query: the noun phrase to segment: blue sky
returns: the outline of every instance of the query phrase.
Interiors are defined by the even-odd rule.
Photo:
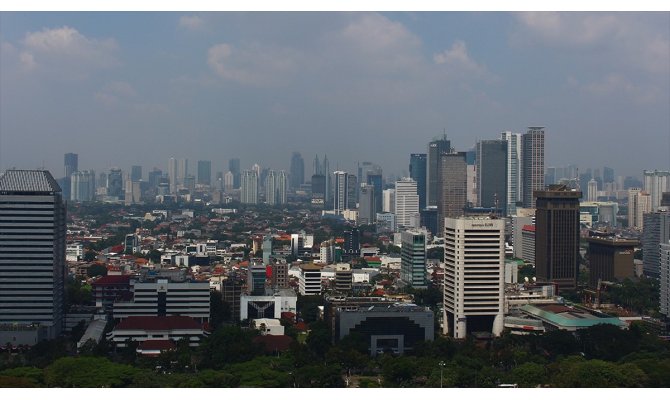
[[[670,169],[670,13],[501,13],[495,12],[311,13],[175,13],[171,12],[41,13],[2,12],[0,18],[0,169],[45,166],[61,177],[64,152],[78,152],[80,167],[102,171],[117,165],[127,171],[134,164],[165,169],[168,157],[188,157],[193,167],[198,159],[212,159],[214,172],[226,169],[230,157],[241,157],[242,168],[258,165],[287,170],[292,151],[301,151],[309,175],[314,154],[327,154],[333,167],[354,171],[356,161],[371,161],[382,165],[386,174],[406,174],[410,153],[425,152],[427,141],[445,131],[458,151],[471,148],[478,139],[497,138],[504,129],[522,133],[530,125],[546,125],[546,165],[558,166],[576,163],[580,168],[613,166],[617,175],[640,175],[643,169]]]

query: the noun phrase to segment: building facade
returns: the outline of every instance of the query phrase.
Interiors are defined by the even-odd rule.
[[[545,153],[544,149],[545,139],[544,127],[529,127],[527,131],[522,137],[522,183],[523,205],[526,208],[535,208],[535,198],[533,194],[535,191],[544,189],[544,179]]]
[[[437,201],[438,213],[438,232],[442,233],[444,230],[444,218],[456,218],[463,215],[467,200],[467,173],[466,152],[443,153],[440,158],[439,181],[438,179],[441,195]]]
[[[411,230],[401,232],[401,279],[407,284],[416,288],[427,288],[426,273],[426,233],[421,231]]]
[[[643,271],[646,276],[658,278],[660,273],[660,245],[667,243],[670,239],[670,212],[664,211],[644,214],[644,218],[642,238],[643,262]]]
[[[396,218],[397,229],[418,227],[418,222],[420,221],[419,206],[419,198],[417,192],[417,183],[410,178],[405,178],[395,183],[395,204],[394,206]]]
[[[501,132],[501,139],[507,141],[507,188],[506,190],[507,194],[506,207],[507,215],[516,215],[516,203],[522,200],[521,192],[522,178],[521,164],[522,148],[522,141],[520,133],[514,133],[509,131]]]
[[[427,205],[427,154],[423,153],[416,153],[410,155],[409,173],[411,178],[417,182],[417,189],[419,197],[419,207],[422,211]],[[384,210],[387,212],[394,212],[391,210]]]
[[[426,187],[427,195],[426,197],[427,205],[434,206],[438,206],[439,196],[439,182],[440,158],[443,153],[449,153],[451,150],[451,143],[449,139],[448,141],[445,134],[441,139],[437,139],[430,142],[428,146],[427,159],[426,180],[427,184]]]
[[[482,140],[477,143],[477,166],[476,171],[477,177],[478,203],[480,207],[491,208],[502,211],[502,217],[507,215],[506,208],[508,199],[507,196],[507,167],[508,161],[507,148],[508,142],[504,140]]]
[[[246,204],[258,204],[258,198],[259,176],[256,170],[245,170],[242,172],[241,183],[241,190],[240,195],[241,203]]]

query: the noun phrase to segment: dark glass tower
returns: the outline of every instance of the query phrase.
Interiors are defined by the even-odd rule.
[[[290,187],[294,189],[299,188],[304,182],[304,161],[302,157],[299,152],[294,152],[292,155],[290,165],[290,178],[289,176],[290,183]]]
[[[410,178],[417,182],[417,190],[419,197],[419,206],[420,210],[424,210],[427,204],[426,200],[427,158],[427,154],[423,153],[418,153],[416,154],[411,154],[409,168]]]
[[[426,189],[427,196],[426,201],[428,206],[438,206],[439,190],[439,171],[440,155],[443,153],[449,153],[451,149],[451,144],[449,140],[448,141],[445,134],[442,139],[438,139],[430,142],[428,146],[427,160]]]
[[[508,143],[504,140],[483,140],[477,143],[477,186],[479,205],[486,208],[495,208],[500,210],[503,216],[506,215],[507,193],[507,149]]]

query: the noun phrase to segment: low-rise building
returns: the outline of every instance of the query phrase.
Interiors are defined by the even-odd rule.
[[[120,322],[107,336],[107,340],[111,342],[117,347],[122,348],[127,347],[128,340],[142,343],[148,341],[168,341],[177,342],[183,339],[187,341],[190,347],[198,347],[202,340],[209,334],[198,321],[193,318],[185,316],[131,316]]]

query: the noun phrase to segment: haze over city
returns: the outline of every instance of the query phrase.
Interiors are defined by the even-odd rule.
[[[1,43],[0,78],[0,169],[43,167],[62,175],[64,152],[79,153],[81,167],[103,171],[114,165],[126,169],[131,165],[165,168],[169,156],[213,160],[212,170],[225,172],[229,158],[240,157],[244,169],[255,163],[275,169],[288,169],[291,151],[300,151],[308,164],[315,154],[327,154],[334,168],[353,169],[357,161],[369,160],[382,166],[386,174],[407,175],[408,153],[426,151],[426,143],[445,132],[457,150],[471,149],[477,140],[498,137],[501,131],[525,132],[526,126],[546,126],[546,166],[576,164],[582,168],[612,166],[618,175],[640,176],[643,169],[668,168],[670,148],[670,22],[669,13],[473,13],[451,12],[388,13],[311,13],[229,12],[203,13],[27,13],[5,12],[0,14]]]

